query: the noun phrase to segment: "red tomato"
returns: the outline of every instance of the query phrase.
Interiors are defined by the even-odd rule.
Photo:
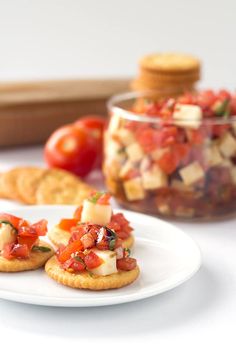
[[[128,271],[132,270],[137,266],[137,262],[136,259],[132,258],[122,258],[118,260],[117,261],[117,268],[120,270]]]
[[[92,250],[91,252],[90,252],[86,255],[84,259],[86,266],[90,269],[96,268],[96,267],[100,266],[103,262],[101,258],[96,255]]]
[[[168,175],[173,173],[176,169],[179,163],[179,160],[176,154],[172,151],[167,151],[157,162],[158,166]]]
[[[80,240],[76,240],[76,241],[69,243],[66,247],[61,250],[59,250],[58,257],[59,262],[63,263],[67,261],[71,257],[72,253],[78,252],[82,250],[83,250],[83,246]]]
[[[63,265],[63,269],[71,269],[76,272],[79,272],[85,270],[85,265],[82,258],[81,257],[81,255],[78,256],[81,258],[81,260],[79,260],[75,258],[71,258],[64,263]]]
[[[84,249],[86,249],[91,248],[95,246],[95,240],[92,234],[88,233],[87,233],[80,238],[80,239]]]
[[[78,220],[76,219],[62,219],[59,223],[59,228],[66,231],[70,231],[72,227],[73,227],[77,226],[78,222]]]
[[[103,134],[107,124],[107,122],[106,118],[98,115],[87,115],[89,116],[84,116],[79,119],[79,120],[75,122],[75,125],[79,127],[84,127],[89,130],[90,134],[96,139],[97,144],[97,152],[96,167],[100,168],[102,166],[103,154]]]
[[[22,219],[17,217],[10,214],[4,213],[0,213],[0,221],[7,221],[11,223],[17,230],[18,228],[18,227],[20,223],[22,220]]]
[[[8,243],[6,244],[5,244],[3,249],[2,252],[2,256],[7,259],[9,260],[14,258],[12,254],[11,253],[12,250],[15,244],[13,243]]]
[[[45,146],[44,155],[45,159],[47,163],[50,167],[56,167],[64,169],[83,177],[90,173],[94,166],[97,158],[97,140],[90,135],[88,130],[83,127],[79,126],[71,125],[66,125],[56,130],[49,138]]]
[[[99,198],[97,201],[97,204],[104,205],[109,205],[109,203],[111,196],[109,193],[103,193]]]
[[[29,257],[29,253],[30,251],[27,245],[25,244],[14,244],[11,249],[10,252],[10,256],[12,256],[14,258],[25,258]],[[5,254],[4,256],[4,249],[3,251],[3,255],[6,259],[7,258]],[[9,257],[8,259],[10,259]],[[8,249],[8,246],[7,247]]]
[[[39,237],[40,236],[45,236],[48,230],[47,228],[48,222],[47,220],[43,219],[39,221],[38,222],[31,225],[31,228],[33,228]]]
[[[31,250],[33,246],[36,242],[38,240],[38,236],[34,237],[22,236],[24,237],[17,237],[18,243],[20,245],[25,245],[27,246],[29,250]]]

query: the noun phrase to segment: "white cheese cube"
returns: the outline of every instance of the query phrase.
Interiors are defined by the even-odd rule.
[[[208,167],[216,166],[221,164],[223,161],[223,159],[217,146],[215,145],[211,145],[213,146],[206,147],[204,150],[204,157]]]
[[[204,178],[204,171],[199,162],[196,161],[192,163],[183,168],[179,171],[179,173],[183,180],[184,184],[188,186],[193,184]]]
[[[219,147],[220,151],[224,157],[231,157],[236,154],[236,141],[232,135],[232,134],[228,132],[224,134],[224,135],[221,139],[219,143]]]
[[[142,181],[144,189],[149,190],[155,189],[167,186],[168,182],[168,178],[166,174],[157,166],[153,166],[151,169],[146,171],[142,173]]]
[[[230,172],[232,180],[232,181],[236,186],[236,166],[232,166],[234,167],[231,167]]]
[[[122,123],[122,119],[119,114],[115,113],[111,116],[109,123],[108,130],[108,132],[111,134],[115,133],[120,127]]]
[[[123,144],[125,146],[127,146],[135,142],[135,138],[133,133],[128,129],[124,128],[122,128],[118,130],[112,135],[115,136],[117,139],[118,137],[119,142]]]
[[[112,274],[117,273],[116,258],[116,252],[108,250],[103,251],[95,249],[92,249],[92,250],[97,256],[103,260],[103,263],[99,266],[95,268],[91,269],[90,268],[91,273],[92,273],[99,276],[106,276]]]
[[[12,243],[16,241],[16,233],[14,229],[8,224],[3,223],[1,224],[0,225],[0,251],[3,250],[4,246],[8,243]]]
[[[158,161],[165,153],[169,152],[170,149],[168,148],[159,148],[155,150],[153,150],[150,154],[151,158],[155,161]]]
[[[112,210],[111,205],[106,205],[96,204],[88,200],[84,200],[83,205],[83,207],[81,215],[81,222],[88,222],[96,224],[105,226],[106,225],[110,222],[112,214]]]
[[[139,161],[143,158],[144,154],[144,153],[141,147],[138,143],[134,143],[126,147],[126,152],[130,160],[130,161],[134,162],[138,162]]]
[[[126,196],[126,198],[130,201],[140,200],[144,199],[145,195],[145,193],[142,184],[142,180],[140,177],[136,177],[136,178],[128,180],[123,183],[124,189]]]
[[[176,104],[173,116],[176,125],[186,127],[190,127],[194,129],[197,129],[201,124],[203,115],[200,107],[196,105],[186,104]]]

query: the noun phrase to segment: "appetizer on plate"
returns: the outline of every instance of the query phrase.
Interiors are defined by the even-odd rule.
[[[48,275],[59,283],[74,288],[78,288],[94,290],[102,290],[123,287],[133,282],[139,276],[139,269],[137,265],[136,259],[130,257],[130,249],[122,247],[122,240],[117,233],[107,226],[86,221],[86,202],[81,215],[82,222],[73,228],[68,244],[60,246],[56,254],[46,264],[45,269]],[[108,204],[101,204],[108,209]],[[107,222],[111,216],[107,214]],[[103,220],[105,224],[105,217],[102,213]],[[94,207],[101,205],[95,203]]]
[[[36,269],[44,265],[49,258],[53,255],[54,251],[50,245],[40,240],[38,236],[45,236],[47,232],[47,220],[40,220],[39,222],[32,224],[21,218],[5,213],[0,213],[0,272],[16,272]]]
[[[90,197],[84,200],[83,205],[77,208],[72,219],[62,219],[59,224],[55,226],[49,231],[48,236],[51,241],[57,246],[62,244],[67,245],[73,231],[79,223],[88,222],[102,226],[106,226],[116,232],[117,236],[122,240],[123,247],[127,248],[131,248],[134,242],[134,238],[132,235],[132,228],[127,220],[122,213],[118,213],[114,214],[112,211],[112,208],[110,204],[110,195],[106,193],[98,192],[93,192]]]

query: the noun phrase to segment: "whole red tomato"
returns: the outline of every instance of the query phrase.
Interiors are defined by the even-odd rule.
[[[102,164],[103,154],[103,136],[105,128],[107,123],[106,118],[98,115],[86,115],[88,116],[83,116],[73,124],[79,127],[84,127],[89,130],[90,133],[93,138],[96,139],[97,153],[97,157],[96,161],[95,166],[96,167],[100,168]]]
[[[79,176],[83,177],[90,173],[94,166],[97,158],[97,153],[96,140],[89,132],[89,130],[84,127],[72,124],[64,126],[58,129],[51,135],[46,143],[44,152],[44,156],[47,163],[50,167],[56,167],[64,169],[74,173]]]

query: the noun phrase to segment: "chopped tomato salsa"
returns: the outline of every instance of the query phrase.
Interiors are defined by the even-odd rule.
[[[154,214],[186,218],[222,215],[236,210],[236,94],[223,90],[216,91],[210,90],[186,93],[178,97],[173,97],[158,99],[137,96],[129,111],[137,115],[137,120],[130,120],[126,115],[117,117],[117,113],[111,116],[111,126],[117,128],[107,130],[104,167],[104,173],[108,189],[123,206],[139,211]],[[219,176],[225,175],[225,169],[228,174],[227,182]],[[217,169],[218,179],[213,181],[212,177]],[[124,234],[124,230],[117,230],[121,239]]]

